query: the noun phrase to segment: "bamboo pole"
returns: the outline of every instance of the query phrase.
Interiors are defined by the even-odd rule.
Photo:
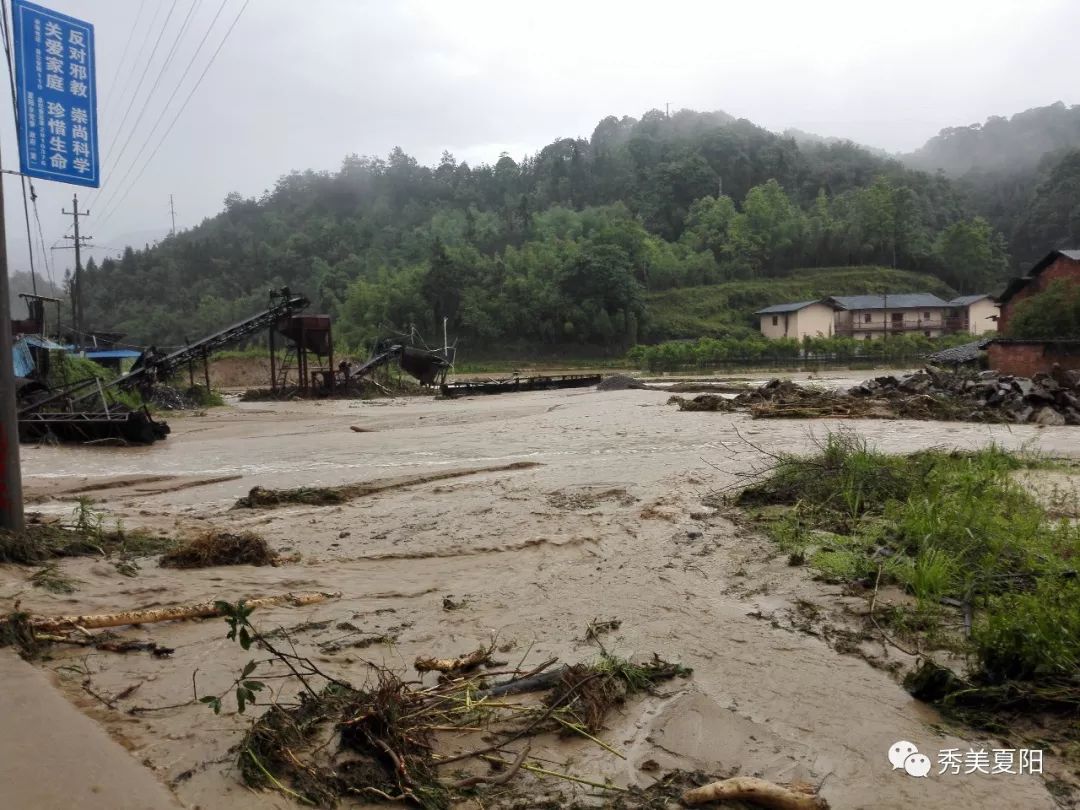
[[[198,603],[159,608],[125,611],[115,613],[49,617],[33,615],[28,621],[35,633],[47,633],[78,628],[93,629],[152,623],[197,618],[204,618],[223,615],[216,605],[217,599]],[[251,609],[280,605],[303,606],[341,597],[341,593],[309,592],[305,593],[292,593],[246,600],[244,606]]]

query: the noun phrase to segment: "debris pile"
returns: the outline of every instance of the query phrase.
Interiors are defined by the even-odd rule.
[[[623,374],[614,374],[604,378],[596,386],[596,390],[601,391],[614,391],[636,389],[649,389],[649,385],[634,377]]]
[[[692,674],[688,669],[656,657],[646,664],[636,664],[604,654],[598,661],[551,669],[554,659],[528,672],[510,671],[510,679],[488,684],[486,674],[475,671],[479,665],[496,666],[487,657],[490,647],[456,658],[419,658],[414,666],[419,672],[442,671],[438,684],[428,688],[381,669],[373,685],[361,689],[331,678],[322,689],[306,688],[295,705],[273,704],[253,725],[239,747],[239,771],[249,788],[276,790],[306,804],[330,808],[349,796],[438,810],[452,806],[462,790],[473,791],[481,785],[506,785],[520,770],[582,783],[602,789],[607,786],[557,772],[530,758],[530,739],[545,733],[576,735],[613,752],[611,746],[597,737],[607,713],[631,694],[652,691],[660,682]],[[456,754],[437,753],[437,731],[482,731],[485,745]],[[509,695],[543,692],[541,699],[508,700]],[[468,666],[449,668],[429,664],[454,664],[467,660]]]
[[[195,410],[214,403],[214,394],[208,393],[206,387],[194,386],[183,390],[179,388],[159,382],[144,393],[144,400],[150,405],[160,410]]]
[[[163,555],[159,563],[161,567],[176,568],[199,568],[226,565],[277,565],[280,556],[271,549],[263,538],[252,532],[235,533],[211,530],[187,541]]]
[[[668,401],[683,410],[709,410],[718,411],[749,410],[755,418],[896,418],[951,421],[1026,423],[1052,426],[1080,424],[1080,371],[1066,371],[1055,366],[1051,373],[1040,373],[1031,378],[1000,374],[990,371],[975,374],[949,373],[930,368],[900,377],[885,375],[868,380],[845,391],[801,386],[789,380],[775,379],[753,391],[727,398],[712,393],[691,398],[673,397]]]

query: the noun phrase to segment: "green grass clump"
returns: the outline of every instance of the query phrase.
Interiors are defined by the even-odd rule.
[[[995,681],[1010,679],[1032,679],[1044,677],[1074,677],[1080,669],[1080,582],[1045,579],[1038,582],[1034,590],[1005,593],[993,598],[983,620],[975,627],[973,636],[982,670]]]
[[[84,497],[79,499],[68,524],[30,522],[21,530],[0,529],[0,563],[34,564],[47,563],[61,557],[92,555],[108,556],[117,554],[122,558],[154,555],[166,551],[175,545],[174,539],[139,530],[127,530],[118,520],[113,527],[106,527],[103,514],[94,507],[91,499]]]
[[[1013,478],[1015,471],[1034,468],[1058,469],[1059,463],[1026,453],[1012,454],[996,446],[973,452],[925,451],[903,456],[880,453],[850,432],[831,433],[812,457],[783,456],[767,478],[741,492],[736,502],[754,510],[780,547],[798,561],[805,560],[827,581],[864,585],[897,583],[917,598],[915,609],[905,613],[905,629],[915,628],[925,641],[969,653],[974,680],[993,683],[1008,679],[1033,679],[1074,675],[1080,667],[1080,585],[1077,581],[1076,560],[1080,558],[1080,527],[1067,520],[1050,520],[1043,506]],[[951,639],[945,622],[949,605],[960,605],[961,621],[953,614]],[[958,629],[970,625],[970,637]]]

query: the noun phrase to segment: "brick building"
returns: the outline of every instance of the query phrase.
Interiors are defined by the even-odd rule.
[[[1023,277],[1014,278],[997,300],[1000,311],[998,319],[998,331],[1007,335],[1009,321],[1020,302],[1044,290],[1052,282],[1059,279],[1071,279],[1080,285],[1080,250],[1054,250],[1039,262]]]
[[[999,308],[998,323],[999,329],[1006,337],[995,340],[987,346],[989,366],[997,372],[1030,377],[1039,372],[1049,372],[1055,364],[1065,369],[1080,369],[1080,341],[1060,339],[1056,340],[1014,339],[1007,337],[1009,324],[1019,303],[1045,290],[1055,280],[1066,279],[1080,285],[1080,250],[1054,250],[1039,262],[1024,276],[1013,279],[996,301]]]

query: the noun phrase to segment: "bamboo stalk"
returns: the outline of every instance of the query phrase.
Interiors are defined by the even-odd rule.
[[[204,618],[222,615],[214,599],[199,603],[161,608],[125,611],[115,613],[49,617],[43,616],[32,616],[28,621],[33,631],[47,633],[78,628],[103,628],[196,618]],[[251,609],[287,604],[293,606],[303,606],[341,597],[340,593],[309,592],[305,593],[292,593],[246,600],[244,606]]]

